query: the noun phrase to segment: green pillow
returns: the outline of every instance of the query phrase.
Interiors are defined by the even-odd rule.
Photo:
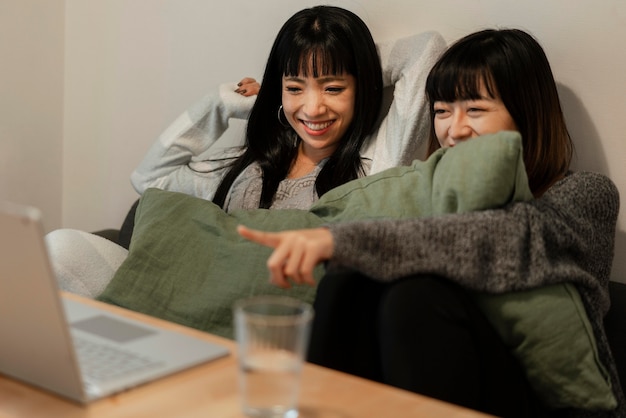
[[[577,289],[571,284],[558,284],[531,290],[496,295],[476,294],[475,300],[506,344],[522,364],[533,389],[546,404],[553,408],[564,408],[571,407],[592,410],[610,410],[618,406],[612,390],[609,377],[598,356],[595,337],[584,306]]]
[[[320,226],[325,223],[345,220],[414,217],[482,209],[502,205],[513,199],[526,200],[531,198],[522,158],[521,139],[517,132],[503,132],[496,135],[481,137],[447,150],[439,150],[426,161],[416,161],[410,166],[393,168],[346,184],[328,192],[309,210],[258,210],[225,212],[211,202],[180,193],[149,189],[142,196],[136,212],[135,226],[128,256],[98,299],[227,337],[232,338],[232,305],[237,299],[256,294],[284,293],[286,291],[268,284],[266,262],[271,250],[243,239],[236,232],[237,223],[270,231]],[[288,294],[311,303],[316,288],[295,285]],[[320,266],[315,273],[318,280],[324,273]]]
[[[251,225],[262,225],[268,230],[320,226],[320,218],[305,211],[285,211],[283,219],[272,215],[272,210],[239,211],[239,216],[228,216],[211,202],[183,194],[151,189],[144,192],[137,209],[134,230],[128,256],[98,299],[144,313],[233,339],[232,318],[232,304],[238,299],[261,294],[286,294],[286,290],[269,284],[266,262],[272,251],[239,237],[235,230],[241,221]],[[296,286],[289,290],[289,295],[311,303],[315,295],[315,286]],[[323,275],[322,266],[316,269],[317,279]],[[289,217],[290,212],[298,215]]]
[[[453,148],[440,149],[424,161],[415,161],[409,166],[396,167],[346,183],[324,194],[310,210],[328,223],[357,220],[389,219],[411,218],[472,211],[500,207],[512,201],[526,201],[532,198],[523,161],[521,138],[517,132],[504,131],[496,134],[482,136],[460,144]]]
[[[394,168],[350,182],[328,192],[309,210],[269,210],[235,211],[227,214],[211,202],[182,194],[154,189],[144,192],[137,210],[134,231],[128,258],[124,261],[99,299],[114,304],[227,337],[232,338],[232,305],[237,299],[260,294],[286,294],[311,303],[315,297],[315,287],[295,286],[287,291],[268,284],[266,262],[271,250],[240,238],[235,225],[242,224],[259,229],[273,231],[313,227],[333,222],[375,219],[401,219],[472,211],[498,207],[513,201],[532,200],[523,163],[521,139],[517,132],[502,132],[473,139],[450,149],[441,149],[425,161],[416,161],[410,166]],[[595,361],[584,363],[592,379],[571,382],[582,394],[603,392],[603,396],[591,395],[595,399],[614,399],[597,358],[593,334],[577,332],[560,332],[567,346],[576,347]],[[538,392],[551,381],[543,379],[555,373],[570,377],[574,374],[562,369],[547,370],[537,373],[529,373],[529,381]],[[496,323],[512,321],[492,306],[490,319]],[[522,347],[517,353],[523,358],[533,355],[535,348]],[[569,394],[566,399],[546,400],[549,405],[559,406],[572,400]],[[553,305],[554,311],[570,308],[572,301],[560,301],[565,307]],[[563,358],[563,352],[547,349],[547,354]],[[524,304],[530,315],[535,311],[533,303]],[[324,268],[318,267],[315,272],[316,279],[322,277]],[[503,297],[516,300],[519,296],[513,292]],[[550,322],[557,316],[547,315],[540,320]],[[555,319],[553,329],[565,329]],[[582,338],[586,344],[572,343]],[[532,291],[542,295],[544,289]],[[585,318],[584,310],[576,310]],[[603,403],[607,409],[613,403]],[[534,334],[532,325],[527,332]],[[547,365],[559,364],[548,360]],[[521,319],[527,314],[520,312]]]

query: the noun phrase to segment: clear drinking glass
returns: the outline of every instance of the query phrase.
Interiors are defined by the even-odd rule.
[[[238,345],[240,390],[243,413],[250,417],[277,418],[293,418],[298,416],[298,404],[301,372],[309,339],[310,329],[313,312],[311,305],[293,298],[278,296],[259,296],[235,302],[234,309],[235,335]]]

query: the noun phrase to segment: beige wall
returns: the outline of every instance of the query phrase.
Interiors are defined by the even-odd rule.
[[[61,226],[62,206],[62,153],[64,30],[64,0],[32,0],[22,1],[0,0],[0,199],[30,204],[40,207],[45,213],[45,224],[48,229]]]
[[[40,204],[52,218],[51,224],[90,230],[119,225],[131,203],[137,198],[127,178],[155,137],[185,108],[210,87],[224,81],[235,81],[246,75],[259,76],[276,31],[291,13],[317,2],[284,0],[231,0],[220,3],[208,0],[89,0],[41,1],[36,13],[29,3],[0,0],[0,34],[8,30],[12,39],[21,39],[25,32],[36,36],[27,38],[25,51],[14,40],[7,44],[3,35],[0,50],[4,56],[25,56],[25,63],[12,66],[7,80],[3,72],[0,98],[2,135],[0,191],[8,196]],[[544,46],[561,87],[562,99],[579,154],[574,168],[599,171],[610,176],[626,197],[626,146],[620,123],[626,108],[626,50],[620,40],[626,39],[626,4],[620,0],[591,1],[544,0],[442,0],[438,1],[402,0],[350,0],[326,2],[349,8],[363,17],[379,40],[425,30],[438,29],[450,42],[467,33],[488,26],[507,26],[523,28],[535,34]],[[626,282],[626,208],[619,219],[614,278]],[[27,60],[44,53],[52,63],[49,70],[40,69],[33,75]],[[58,89],[64,47],[64,107],[58,103],[63,95]],[[11,13],[30,16],[21,26],[5,15],[7,7]],[[45,121],[31,125],[32,111]],[[13,106],[24,98],[34,100],[26,106]],[[62,15],[65,11],[65,42],[58,39],[63,34]],[[8,136],[3,121],[11,113]],[[10,86],[9,101],[4,96],[5,83]],[[6,136],[12,148],[4,150]],[[63,194],[59,193],[61,168]],[[61,118],[64,132],[61,146]]]

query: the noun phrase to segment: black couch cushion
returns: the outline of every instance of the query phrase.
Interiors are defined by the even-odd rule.
[[[610,291],[611,307],[604,320],[605,329],[607,336],[616,364],[620,380],[623,386],[626,382],[626,284],[618,282],[611,281],[609,287]]]

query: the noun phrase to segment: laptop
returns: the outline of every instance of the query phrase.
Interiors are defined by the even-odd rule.
[[[80,403],[87,403],[229,354],[229,349],[220,345],[123,317],[91,305],[61,297],[50,264],[44,240],[40,210],[31,207],[0,202],[0,374],[34,385]]]

